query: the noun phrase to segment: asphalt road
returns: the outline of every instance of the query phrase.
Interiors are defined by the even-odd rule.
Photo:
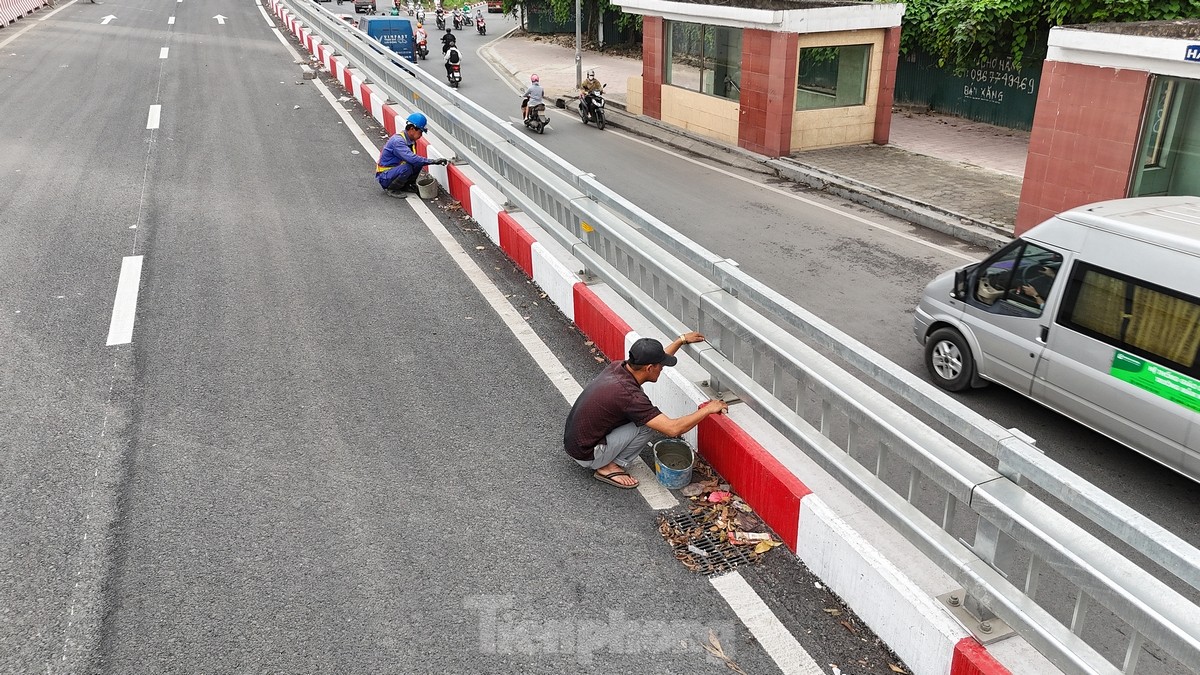
[[[0,139],[0,340],[0,529],[0,672],[604,672],[721,673],[729,669],[701,648],[711,630],[746,673],[775,672],[774,663],[712,586],[674,561],[641,497],[601,485],[562,457],[559,439],[568,404],[408,204],[385,197],[370,178],[372,163],[311,81],[306,82],[254,3],[232,1],[66,5],[43,21],[0,33]],[[859,628],[851,635],[826,610],[839,606],[789,556],[777,550],[770,565],[747,575],[794,633],[804,635],[824,664],[853,658],[858,672],[890,672],[886,651]],[[579,381],[600,368],[579,335],[494,249],[475,251],[480,233],[447,213],[440,215]],[[132,258],[142,262],[131,339],[108,344],[120,270]],[[817,623],[841,636],[824,640]]]

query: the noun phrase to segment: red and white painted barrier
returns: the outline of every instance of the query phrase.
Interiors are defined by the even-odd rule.
[[[46,4],[45,0],[0,0],[0,28],[18,19],[37,10]]]
[[[803,477],[820,471],[765,421],[750,410],[735,406],[727,416],[710,416],[688,435],[688,440],[783,540],[786,546],[850,606],[910,667],[915,675],[1006,675],[1010,672],[943,609],[806,485]],[[650,324],[605,283],[584,284],[578,273],[582,265],[524,213],[505,211],[503,195],[470,166],[448,165],[427,170],[499,246],[597,346],[610,359],[623,359],[630,344],[643,335],[656,336]],[[408,111],[385,101],[385,95],[320,41],[304,40],[332,74],[392,134],[399,132]],[[663,412],[673,417],[690,413],[709,398],[694,382],[705,377],[696,362],[684,358],[658,382],[646,385],[649,394]],[[417,153],[434,158],[451,157],[453,153],[437,145],[435,132],[417,142]],[[301,28],[277,2],[273,10],[300,36]]]

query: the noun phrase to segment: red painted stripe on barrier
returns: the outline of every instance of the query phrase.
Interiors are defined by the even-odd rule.
[[[345,90],[353,96],[354,88],[351,76],[352,72],[350,68],[347,67],[342,70],[342,83]]]
[[[725,415],[710,415],[698,426],[698,445],[701,453],[713,467],[780,537],[792,552],[796,551],[801,498],[813,492],[739,426]]]
[[[447,165],[447,171],[449,187],[449,192],[452,198],[458,201],[468,215],[472,215],[470,195],[470,189],[471,183],[459,167],[452,165]]]
[[[383,119],[383,125],[389,136],[397,133],[397,118],[402,119],[401,114],[395,107],[386,104],[382,107]]]
[[[365,81],[359,87],[362,104],[368,114],[372,114],[372,93]]]
[[[1011,675],[1010,671],[993,658],[985,647],[974,638],[966,637],[956,643],[950,670],[950,675]]]
[[[502,249],[529,277],[533,278],[532,244],[536,241],[511,215],[505,212],[499,212],[498,218],[500,245]]]
[[[575,323],[611,361],[625,359],[624,341],[626,336],[632,329],[626,322],[603,302],[599,298],[596,293],[581,282],[573,285],[573,299]]]
[[[418,139],[415,145],[416,153],[417,154],[424,157],[428,157],[428,148],[429,144],[427,140],[423,138]],[[408,119],[405,117],[405,121]]]

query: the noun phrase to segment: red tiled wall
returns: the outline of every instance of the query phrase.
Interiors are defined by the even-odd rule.
[[[1091,202],[1126,197],[1137,150],[1138,132],[1146,100],[1150,75],[1146,71],[1125,70],[1051,61],[1044,64],[1015,230],[1018,234],[1062,211]]]
[[[901,32],[901,27],[887,28],[884,37],[880,79],[873,142],[885,146],[889,141],[897,66]]]
[[[664,67],[665,36],[663,18],[654,16],[643,16],[643,73],[642,77],[643,97],[643,114],[661,120],[661,102]]]
[[[776,157],[790,153],[794,93],[798,55],[798,34],[745,29],[742,36],[742,76],[740,100],[739,146],[758,153]]]

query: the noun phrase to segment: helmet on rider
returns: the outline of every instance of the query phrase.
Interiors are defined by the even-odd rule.
[[[587,77],[586,79],[590,80],[594,80],[595,78],[595,74],[594,70],[589,70],[587,73]]]
[[[416,112],[409,115],[406,120],[406,128],[412,127],[417,129],[423,133],[426,132],[427,122],[427,117],[422,113]]]
[[[422,28],[423,26],[423,24],[419,22],[416,25],[417,28]]]
[[[539,81],[539,76],[536,74],[531,74],[530,79],[531,83],[538,83]]]

